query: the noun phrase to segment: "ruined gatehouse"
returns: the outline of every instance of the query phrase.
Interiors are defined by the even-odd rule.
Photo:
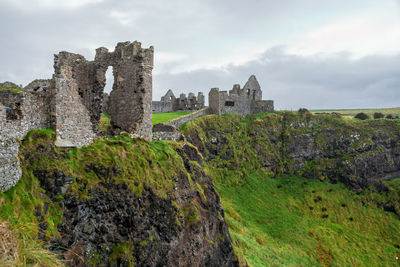
[[[148,140],[152,140],[152,89],[153,47],[146,49],[142,48],[140,42],[119,42],[112,53],[103,47],[96,49],[96,55],[94,61],[88,61],[81,55],[63,51],[54,57],[54,67],[55,71],[51,80],[35,80],[23,88],[15,84],[8,82],[0,84],[0,191],[4,191],[16,184],[21,175],[18,157],[18,151],[19,145],[17,140],[25,137],[29,130],[47,128],[55,129],[57,138],[56,146],[79,147],[91,144],[99,134],[99,124],[103,103],[104,88],[106,81],[106,71],[109,66],[113,67],[114,83],[109,98],[109,114],[111,118],[111,129],[114,134],[124,131]]]

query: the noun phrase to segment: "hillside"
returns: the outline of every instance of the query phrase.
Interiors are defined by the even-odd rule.
[[[219,199],[203,166],[202,158],[192,146],[181,143],[155,142],[150,143],[141,139],[132,139],[127,133],[108,139],[101,139],[89,146],[81,149],[62,149],[54,146],[54,130],[31,131],[22,143],[21,150],[23,177],[15,187],[0,195],[1,206],[0,217],[14,234],[18,249],[18,254],[6,253],[0,255],[9,266],[32,264],[47,266],[58,266],[58,260],[47,252],[40,248],[42,244],[55,253],[69,266],[178,266],[183,264],[194,266],[235,266],[235,261],[230,238]],[[30,247],[37,249],[34,255]]]
[[[400,159],[400,122],[391,120],[349,121],[333,116],[304,116],[294,113],[283,112],[278,114],[255,115],[244,118],[232,115],[202,117],[183,126],[183,131],[191,142],[196,145],[205,157],[208,169],[212,176],[223,205],[236,252],[244,263],[244,257],[251,266],[397,266],[400,252],[400,192],[399,179]]]
[[[0,257],[5,266],[26,265],[60,266],[64,264],[70,266],[203,266],[278,266],[397,266],[396,257],[400,257],[400,194],[400,130],[400,121],[393,120],[350,121],[327,115],[313,116],[287,112],[242,117],[231,115],[201,117],[183,125],[181,131],[186,135],[188,142],[150,142],[124,134],[109,138],[102,138],[89,146],[80,149],[58,148],[54,145],[54,131],[50,129],[31,131],[21,143],[20,156],[22,163],[23,176],[17,186],[0,195],[0,230],[6,238],[0,239],[1,244],[11,244],[16,249],[1,250]]]

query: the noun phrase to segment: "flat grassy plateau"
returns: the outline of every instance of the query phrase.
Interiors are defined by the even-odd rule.
[[[152,116],[153,122],[152,124],[164,123],[176,118],[192,113],[193,112],[172,112],[170,113],[153,113]]]
[[[377,112],[381,113],[385,115],[391,114],[395,116],[400,116],[400,107],[395,107],[393,108],[372,109],[341,109],[321,110],[310,110],[313,114],[320,113],[330,113],[334,112],[339,113],[345,117],[353,117],[357,114],[362,112],[370,116],[371,117],[373,117],[374,113]]]

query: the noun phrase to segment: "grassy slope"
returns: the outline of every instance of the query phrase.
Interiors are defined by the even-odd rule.
[[[163,142],[147,142],[141,139],[133,139],[127,134],[122,134],[113,138],[101,139],[87,147],[71,149],[66,155],[62,148],[56,148],[53,144],[48,147],[47,143],[53,143],[55,136],[54,130],[48,129],[29,132],[26,138],[21,145],[22,153],[19,157],[27,156],[21,165],[23,175],[16,186],[4,193],[0,193],[0,223],[5,222],[14,234],[17,241],[19,255],[15,258],[6,255],[1,247],[5,244],[0,238],[0,266],[24,266],[28,265],[43,266],[61,266],[60,261],[44,248],[51,238],[59,236],[57,225],[62,221],[62,209],[58,202],[50,200],[45,193],[33,171],[38,170],[44,170],[50,173],[62,172],[74,176],[75,180],[70,186],[67,194],[73,194],[83,198],[87,197],[87,193],[90,188],[99,187],[107,177],[100,177],[86,167],[94,165],[101,169],[103,167],[118,166],[118,175],[114,176],[115,183],[126,182],[134,193],[140,196],[145,187],[151,188],[160,198],[166,198],[173,193],[174,179],[179,171],[186,172],[182,159],[173,148],[177,143]],[[34,215],[37,209],[42,211],[43,220],[47,226],[45,233],[45,241],[38,240],[38,227],[41,219]],[[43,213],[44,207],[48,204],[47,213]],[[62,196],[57,196],[57,199],[62,199]],[[33,159],[31,155],[37,155]]]
[[[362,205],[363,196],[359,196],[340,185],[335,185],[314,180],[294,177],[288,178],[270,178],[260,171],[248,176],[246,185],[239,187],[232,187],[220,184],[215,185],[222,201],[231,235],[235,243],[241,245],[235,249],[239,255],[244,254],[248,262],[252,266],[397,266],[396,256],[400,255],[400,249],[395,247],[400,245],[400,221],[394,214],[386,212],[374,206],[368,207]],[[315,202],[320,196],[323,200]]]
[[[203,117],[185,124],[182,129],[186,134],[192,133],[205,142],[212,142],[216,128],[224,137],[215,148],[219,150],[218,155],[207,163],[208,170],[211,174],[224,207],[227,220],[234,243],[239,245],[234,248],[242,260],[245,256],[250,266],[398,266],[395,257],[400,255],[400,221],[394,214],[386,212],[376,206],[375,202],[387,197],[372,191],[359,196],[339,185],[296,177],[284,178],[271,178],[275,173],[261,171],[257,153],[252,145],[254,140],[275,158],[279,158],[279,152],[274,150],[266,136],[279,136],[279,118],[281,114],[264,115],[260,114],[243,118],[231,115]],[[372,125],[386,125],[392,132],[396,127],[396,122],[389,120],[350,121],[330,116],[323,116],[315,118],[329,127],[339,128],[344,132],[358,129],[366,134],[360,145],[368,142]],[[309,130],[299,128],[286,133],[290,137],[297,133],[301,134]],[[396,188],[389,193],[398,194],[398,179],[390,182]],[[259,134],[269,128],[268,134]],[[319,195],[323,200],[314,202]],[[290,117],[297,116],[294,114],[286,114]],[[228,159],[222,158],[229,154]],[[214,146],[208,143],[212,150]],[[323,214],[328,218],[322,218]]]
[[[164,123],[176,118],[192,113],[193,112],[173,112],[169,113],[153,113],[152,115],[153,121],[153,125],[159,123]]]
[[[229,171],[218,168],[225,161],[219,158],[208,166],[208,171],[212,174],[226,212],[227,219],[234,242],[241,246],[235,248],[237,254],[246,256],[247,260],[252,266],[281,265],[308,265],[362,266],[368,264],[372,266],[396,266],[394,259],[400,252],[395,246],[400,246],[400,225],[398,219],[374,206],[366,207],[362,205],[362,200],[381,197],[372,193],[365,196],[358,196],[340,186],[299,178],[269,178],[267,173],[258,171],[254,153],[247,144],[250,137],[244,129],[250,125],[252,132],[274,123],[274,117],[255,117],[248,121],[243,121],[239,117],[225,116],[221,120],[214,116],[196,121],[216,120],[221,130],[228,130],[225,136],[238,145],[233,162],[242,163],[242,168]],[[102,139],[87,148],[71,150],[67,159],[47,158],[45,151],[41,161],[23,164],[24,176],[16,187],[0,195],[0,219],[8,222],[18,238],[20,257],[17,262],[37,263],[47,266],[58,266],[57,260],[41,248],[41,243],[36,240],[38,221],[33,215],[36,206],[43,207],[44,203],[50,202],[43,192],[32,172],[33,168],[57,171],[61,170],[80,178],[84,187],[72,183],[71,192],[85,198],[88,188],[98,185],[101,181],[94,173],[85,171],[85,166],[94,163],[106,166],[120,164],[122,173],[117,179],[121,182],[128,181],[123,177],[130,177],[129,182],[133,182],[131,189],[140,195],[144,185],[152,187],[160,197],[165,197],[173,189],[173,184],[168,177],[172,177],[177,169],[184,169],[181,160],[172,149],[173,143],[157,142],[142,142],[123,135],[109,139]],[[49,226],[46,234],[49,238],[58,234],[54,231],[60,219],[60,208],[53,202],[44,218]],[[51,130],[42,130],[29,134],[23,144],[24,149],[38,149],[37,143],[54,136]],[[151,169],[147,159],[151,159],[158,167]],[[395,188],[399,188],[399,180],[389,181]],[[156,176],[164,178],[156,181],[151,178]],[[313,202],[318,195],[323,201]],[[322,214],[327,214],[329,218],[321,218]],[[322,208],[327,208],[327,212],[322,212]],[[199,125],[195,125],[200,133]]]
[[[312,110],[311,112],[315,114],[316,113],[322,113],[324,112],[329,113],[334,112],[341,113],[341,114],[349,116],[353,116],[361,112],[365,113],[371,116],[376,112],[380,112],[386,115],[389,114],[396,115],[400,115],[400,107],[396,107],[396,108],[373,109],[342,109],[322,110]]]
[[[45,194],[45,190],[41,188],[38,180],[33,174],[30,166],[22,164],[23,176],[16,186],[4,193],[0,193],[0,221],[6,222],[11,231],[14,235],[16,242],[18,253],[17,257],[10,257],[2,253],[5,251],[0,249],[0,260],[4,266],[61,266],[61,262],[47,250],[43,248],[45,243],[37,239],[38,235],[38,228],[39,220],[34,214],[36,209],[43,210],[45,203],[49,204],[47,212],[44,216],[44,220],[48,226],[46,234],[49,238],[59,236],[56,226],[61,221],[62,209],[57,203],[53,203]],[[51,140],[53,130],[43,129],[35,133]]]

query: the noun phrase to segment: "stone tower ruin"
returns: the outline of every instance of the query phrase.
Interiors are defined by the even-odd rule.
[[[23,88],[13,83],[8,82],[0,84],[0,191],[6,191],[17,183],[21,175],[18,156],[19,146],[17,139],[23,139],[30,130],[46,128],[55,128],[57,139],[55,143],[57,146],[72,147],[80,147],[91,144],[99,134],[99,123],[103,107],[104,91],[106,80],[106,71],[109,66],[113,66],[114,84],[109,99],[108,111],[111,117],[111,131],[115,134],[125,131],[133,135],[142,137],[148,140],[152,140],[152,91],[153,47],[147,49],[141,48],[141,42],[119,42],[114,51],[110,52],[105,48],[97,48],[94,61],[88,61],[81,55],[63,51],[54,57],[54,67],[55,71],[52,79],[46,80],[35,80]]]
[[[96,49],[96,55],[94,61],[88,61],[81,55],[65,52],[61,52],[55,56],[55,73],[53,77],[55,93],[55,127],[58,139],[56,144],[60,146],[80,146],[90,143],[97,132],[103,104],[103,97],[106,80],[106,71],[109,66],[113,67],[114,82],[110,96],[108,111],[111,117],[111,123],[114,133],[125,131],[150,140],[152,136],[151,128],[152,124],[152,109],[151,105],[152,89],[153,47],[144,50],[139,42],[125,42],[117,44],[114,52],[110,52],[104,47]]]

